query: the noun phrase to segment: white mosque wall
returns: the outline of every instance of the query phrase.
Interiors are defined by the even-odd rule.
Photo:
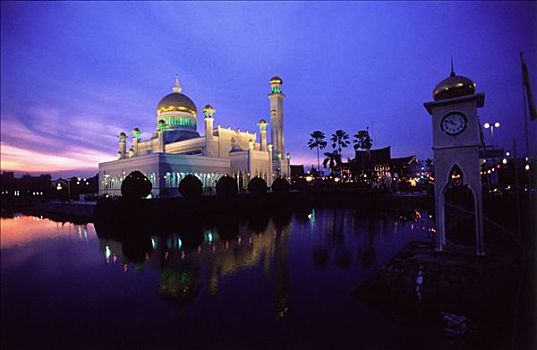
[[[152,183],[152,196],[167,194],[165,195],[177,195],[177,188],[179,183],[186,175],[191,174],[196,176],[201,180],[204,187],[210,187],[214,188],[219,178],[226,174],[232,175],[230,171],[230,163],[229,159],[203,157],[194,155],[153,153],[145,155],[126,159],[124,159],[99,164],[99,195],[106,195],[117,196],[121,195],[121,184],[125,177],[132,171],[137,170],[143,173]]]
[[[171,143],[165,145],[165,152],[174,154],[181,153],[187,153],[200,152],[205,146],[205,137],[200,137]]]

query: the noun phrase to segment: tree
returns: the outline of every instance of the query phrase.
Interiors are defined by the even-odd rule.
[[[337,167],[341,165],[341,157],[337,150],[333,150],[332,152],[325,152],[324,154],[326,157],[323,162],[323,166],[326,168],[328,164],[329,169],[333,172]]]
[[[217,195],[224,197],[230,197],[234,195],[238,192],[238,188],[236,179],[231,177],[227,175],[225,175],[219,179],[216,185],[216,191]]]
[[[331,136],[332,146],[335,150],[334,153],[337,149],[338,157],[339,161],[338,161],[340,168],[340,174],[341,172],[341,165],[342,149],[348,147],[350,143],[349,139],[349,135],[344,131],[340,129],[339,129]]]
[[[249,192],[260,195],[261,194],[266,193],[267,189],[267,184],[265,180],[261,178],[256,176],[257,177],[252,178],[248,184],[247,188]]]
[[[373,141],[369,134],[369,133],[368,129],[364,130],[358,130],[356,134],[354,136],[354,146],[355,150],[361,149],[365,150],[369,152],[373,144]]]
[[[179,184],[178,190],[182,197],[189,199],[197,199],[201,197],[202,191],[203,186],[201,180],[197,177],[193,175],[189,174],[184,177]]]
[[[135,170],[130,173],[122,182],[121,187],[121,191],[122,197],[128,200],[139,200],[145,198],[150,194],[152,189],[152,185],[148,178],[144,174],[139,171]]]
[[[310,134],[310,138],[308,142],[308,146],[310,149],[317,148],[318,168],[316,169],[320,169],[320,164],[319,151],[323,149],[327,146],[327,142],[325,140],[324,142],[325,136],[325,134],[321,131],[315,131]]]
[[[349,135],[344,131],[340,129],[341,130],[336,130],[336,132],[331,136],[332,146],[332,147],[336,149],[337,147],[337,151],[341,157],[342,148],[344,148],[348,147],[350,143],[349,139]]]
[[[368,128],[364,130],[358,130],[356,134],[354,136],[354,148],[356,151],[360,149],[364,150],[367,152],[367,156],[369,159],[369,153],[371,148],[373,144],[373,141],[369,134]],[[364,157],[361,157],[362,165],[362,171],[365,171]]]

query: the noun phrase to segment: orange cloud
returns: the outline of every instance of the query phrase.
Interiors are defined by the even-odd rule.
[[[54,154],[38,151],[30,150],[0,142],[1,153],[0,154],[0,162],[2,170],[29,172],[52,172],[69,170],[74,169],[96,169],[99,162],[111,160],[112,157],[107,153],[84,149],[80,149],[76,148],[62,154]]]

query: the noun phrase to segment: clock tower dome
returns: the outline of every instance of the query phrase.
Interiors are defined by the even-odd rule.
[[[432,117],[434,163],[436,222],[436,251],[443,251],[446,240],[445,191],[448,186],[455,179],[461,184],[467,185],[473,196],[473,202],[475,222],[476,255],[485,255],[483,232],[483,220],[481,174],[479,151],[481,143],[479,118],[476,109],[484,106],[484,93],[476,93],[476,85],[472,80],[454,73],[452,63],[450,76],[439,83],[433,91],[433,101],[424,103],[424,106]]]

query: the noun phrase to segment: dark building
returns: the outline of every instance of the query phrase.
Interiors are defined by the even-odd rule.
[[[32,176],[28,173],[20,178],[16,178],[13,172],[2,172],[0,179],[0,190],[3,198],[25,197],[36,198],[36,199],[49,197],[51,190],[51,175],[47,174],[36,176]]]
[[[355,157],[348,166],[353,177],[356,179],[364,175],[376,181],[382,181],[388,174],[392,175],[396,172],[400,178],[405,177],[414,177],[417,171],[418,163],[415,155],[399,158],[391,158],[391,146],[365,151],[356,150]]]
[[[304,166],[302,165],[290,165],[291,175],[292,178],[296,178],[305,176]]]

